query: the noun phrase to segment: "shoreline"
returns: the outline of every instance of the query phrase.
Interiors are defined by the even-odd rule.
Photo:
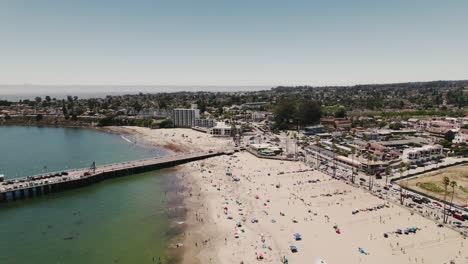
[[[210,253],[206,251],[207,237],[212,237],[216,235],[210,231],[210,226],[202,220],[201,215],[213,210],[205,206],[207,201],[207,197],[203,191],[203,187],[197,179],[194,172],[199,164],[205,162],[199,161],[181,165],[173,168],[177,171],[176,176],[177,180],[175,194],[177,202],[175,206],[168,204],[169,211],[174,210],[179,212],[177,217],[170,220],[171,229],[178,230],[171,240],[167,243],[167,256],[172,262],[168,263],[188,263],[193,264],[210,263],[214,258]],[[152,129],[136,127],[118,127],[112,126],[96,128],[97,130],[108,133],[113,133],[119,135],[127,136],[137,144],[145,146],[162,148],[177,153],[209,149],[216,147],[215,142],[224,145],[225,143],[229,144],[230,140],[224,139],[216,139],[212,140],[211,136],[189,129],[160,129],[156,130]],[[205,144],[198,145],[197,139],[202,140]],[[204,208],[207,212],[201,212],[200,208]]]

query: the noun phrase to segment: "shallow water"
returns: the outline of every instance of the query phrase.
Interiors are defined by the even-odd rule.
[[[168,241],[175,234],[170,227],[171,217],[178,217],[170,214],[168,205],[175,200],[165,194],[175,188],[174,175],[176,170],[162,170],[147,173],[112,179],[88,187],[47,195],[37,198],[0,205],[0,263],[151,263],[161,255],[164,260]],[[120,136],[86,129],[11,127],[0,127],[0,172],[9,178],[68,168],[83,167],[95,160],[98,165],[102,164],[147,157],[165,154],[160,149],[137,146],[124,140]]]

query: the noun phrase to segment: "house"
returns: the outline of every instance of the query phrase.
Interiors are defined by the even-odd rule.
[[[321,118],[320,120],[320,124],[326,127],[330,128],[343,130],[351,128],[352,124],[352,121],[348,119],[344,118]]]
[[[443,147],[440,145],[425,145],[425,146],[417,148],[410,148],[403,150],[403,153],[402,160],[411,164],[421,164],[432,160],[436,160],[440,159],[444,157],[443,152]]]
[[[455,136],[452,142],[452,143],[457,144],[466,144],[468,141],[468,129],[463,129],[463,128],[459,130],[457,134],[455,134]]]

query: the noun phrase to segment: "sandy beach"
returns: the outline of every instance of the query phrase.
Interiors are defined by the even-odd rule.
[[[233,143],[231,139],[223,138],[217,138],[194,130],[177,128],[173,129],[150,129],[142,127],[124,126],[121,127],[114,126],[110,127],[101,128],[103,131],[125,135],[130,135],[138,143],[149,144],[155,146],[164,148],[176,152],[183,152],[204,151],[222,149],[232,147]]]
[[[179,239],[184,252],[183,263],[280,263],[284,256],[292,263],[315,263],[318,259],[330,263],[450,263],[468,263],[468,241],[451,229],[437,227],[436,223],[395,204],[387,202],[361,189],[332,178],[299,162],[260,159],[246,152],[241,152],[231,156],[220,156],[182,166],[179,175],[185,191],[185,204],[188,210],[185,221],[186,231]],[[125,127],[118,128],[119,132],[129,133],[161,147],[173,146],[172,150],[179,152],[231,147],[231,139],[214,138],[196,131],[185,129],[151,130],[144,128]],[[415,233],[397,234],[395,230],[415,227]],[[290,246],[296,246],[297,252],[291,252]],[[296,241],[297,232],[302,239]]]

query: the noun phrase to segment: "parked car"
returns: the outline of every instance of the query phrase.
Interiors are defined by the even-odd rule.
[[[465,221],[465,219],[462,215],[455,213],[454,214],[453,212],[452,217],[456,218],[456,219],[461,221]]]

